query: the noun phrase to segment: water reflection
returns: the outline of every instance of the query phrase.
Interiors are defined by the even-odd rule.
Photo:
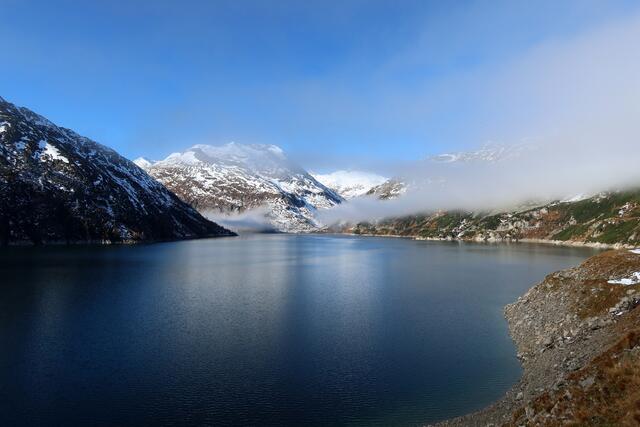
[[[395,239],[276,235],[193,241],[133,247],[13,248],[0,250],[0,347],[0,425],[147,424],[286,425],[414,425],[456,415],[481,407],[500,396],[517,378],[520,372],[501,309],[549,272],[578,263],[593,252],[589,250],[522,245],[502,246],[423,242]]]

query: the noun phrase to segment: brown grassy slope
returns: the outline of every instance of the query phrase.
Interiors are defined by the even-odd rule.
[[[640,304],[640,285],[624,286],[608,283],[608,279],[626,277],[640,270],[640,256],[629,251],[612,251],[593,257],[564,277],[552,275],[546,279],[549,305],[563,300],[570,313],[576,316],[574,326],[584,329],[576,334],[576,345],[559,344],[557,337],[553,340],[555,346],[565,346],[575,355],[582,351],[592,355],[595,350],[597,356],[589,359],[575,371],[569,370],[561,381],[557,382],[529,402],[524,403],[514,411],[509,426],[640,426]],[[584,324],[595,325],[594,319],[601,321],[598,333],[593,332],[591,327],[584,328]],[[602,340],[603,333],[607,338]],[[536,297],[540,301],[541,294]]]
[[[624,332],[618,342],[579,370],[568,375],[563,383],[555,389],[546,391],[528,404],[519,408],[514,412],[512,421],[506,425],[518,426],[640,426],[640,335],[638,307],[623,322],[625,326],[621,328]]]
[[[608,283],[612,279],[627,278],[640,270],[640,255],[627,250],[618,250],[598,254],[577,267],[550,274],[540,283],[505,308],[505,315],[523,367],[523,374],[520,380],[503,398],[481,411],[440,423],[439,426],[454,427],[481,426],[623,426],[640,425],[640,316],[640,284],[626,286]]]

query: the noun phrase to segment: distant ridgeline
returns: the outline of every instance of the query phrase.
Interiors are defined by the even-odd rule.
[[[636,245],[640,245],[640,189],[634,191],[602,193],[582,200],[557,202],[504,213],[439,212],[431,214],[409,216],[384,220],[376,223],[360,223],[348,230],[356,234],[393,235],[406,236],[429,239],[441,239],[483,241],[513,241],[525,239],[535,239],[567,242]]]
[[[25,108],[17,107],[0,98],[0,244],[28,244],[94,242],[105,243],[179,239],[211,236],[232,235],[229,231],[206,219],[133,163],[112,150],[65,128],[58,127],[43,117]]]

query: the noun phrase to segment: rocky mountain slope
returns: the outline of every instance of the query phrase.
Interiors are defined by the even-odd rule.
[[[357,234],[401,235],[429,239],[492,241],[542,240],[569,243],[615,244],[634,245],[640,244],[640,191],[626,191],[605,193],[575,201],[559,201],[536,207],[502,213],[442,212],[385,220],[374,224],[362,223],[352,227],[350,231]]]
[[[0,244],[24,243],[117,242],[144,241],[230,235],[229,231],[207,220],[135,165],[114,151],[72,131],[55,125],[43,117],[25,108],[17,107],[0,98]]]
[[[287,232],[313,232],[319,225],[315,217],[316,210],[329,208],[343,202],[343,198],[319,182],[306,171],[288,160],[280,148],[272,145],[246,145],[230,143],[222,146],[196,145],[181,153],[174,153],[162,161],[150,162],[145,159],[136,159],[137,163],[156,179],[178,195],[183,200],[191,204],[207,217],[233,223],[234,219],[261,221],[265,227]]]
[[[346,200],[348,200],[365,195],[375,187],[380,186],[389,180],[382,176],[367,172],[347,170],[340,170],[325,174],[312,174],[313,177],[327,187],[333,190]]]
[[[557,426],[564,425],[587,426],[640,426],[640,249],[605,252],[591,258],[578,267],[552,274],[504,310],[524,371],[522,379],[499,401],[481,412],[445,422],[440,426]]]
[[[398,178],[393,178],[384,182],[369,189],[365,195],[375,197],[381,200],[388,200],[396,198],[401,196],[405,193],[407,189],[407,185],[402,179]]]

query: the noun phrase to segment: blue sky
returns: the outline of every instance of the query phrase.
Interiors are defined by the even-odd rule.
[[[309,168],[323,170],[348,167],[379,168],[383,163],[407,161],[443,151],[463,149],[501,138],[500,123],[512,118],[512,105],[491,102],[491,77],[537,48],[569,40],[637,13],[637,2],[609,0],[541,1],[377,1],[373,0],[317,1],[262,0],[228,1],[58,1],[0,0],[3,65],[0,69],[0,97],[28,107],[58,123],[112,147],[128,157],[162,158],[196,143],[244,142],[277,144]]]

